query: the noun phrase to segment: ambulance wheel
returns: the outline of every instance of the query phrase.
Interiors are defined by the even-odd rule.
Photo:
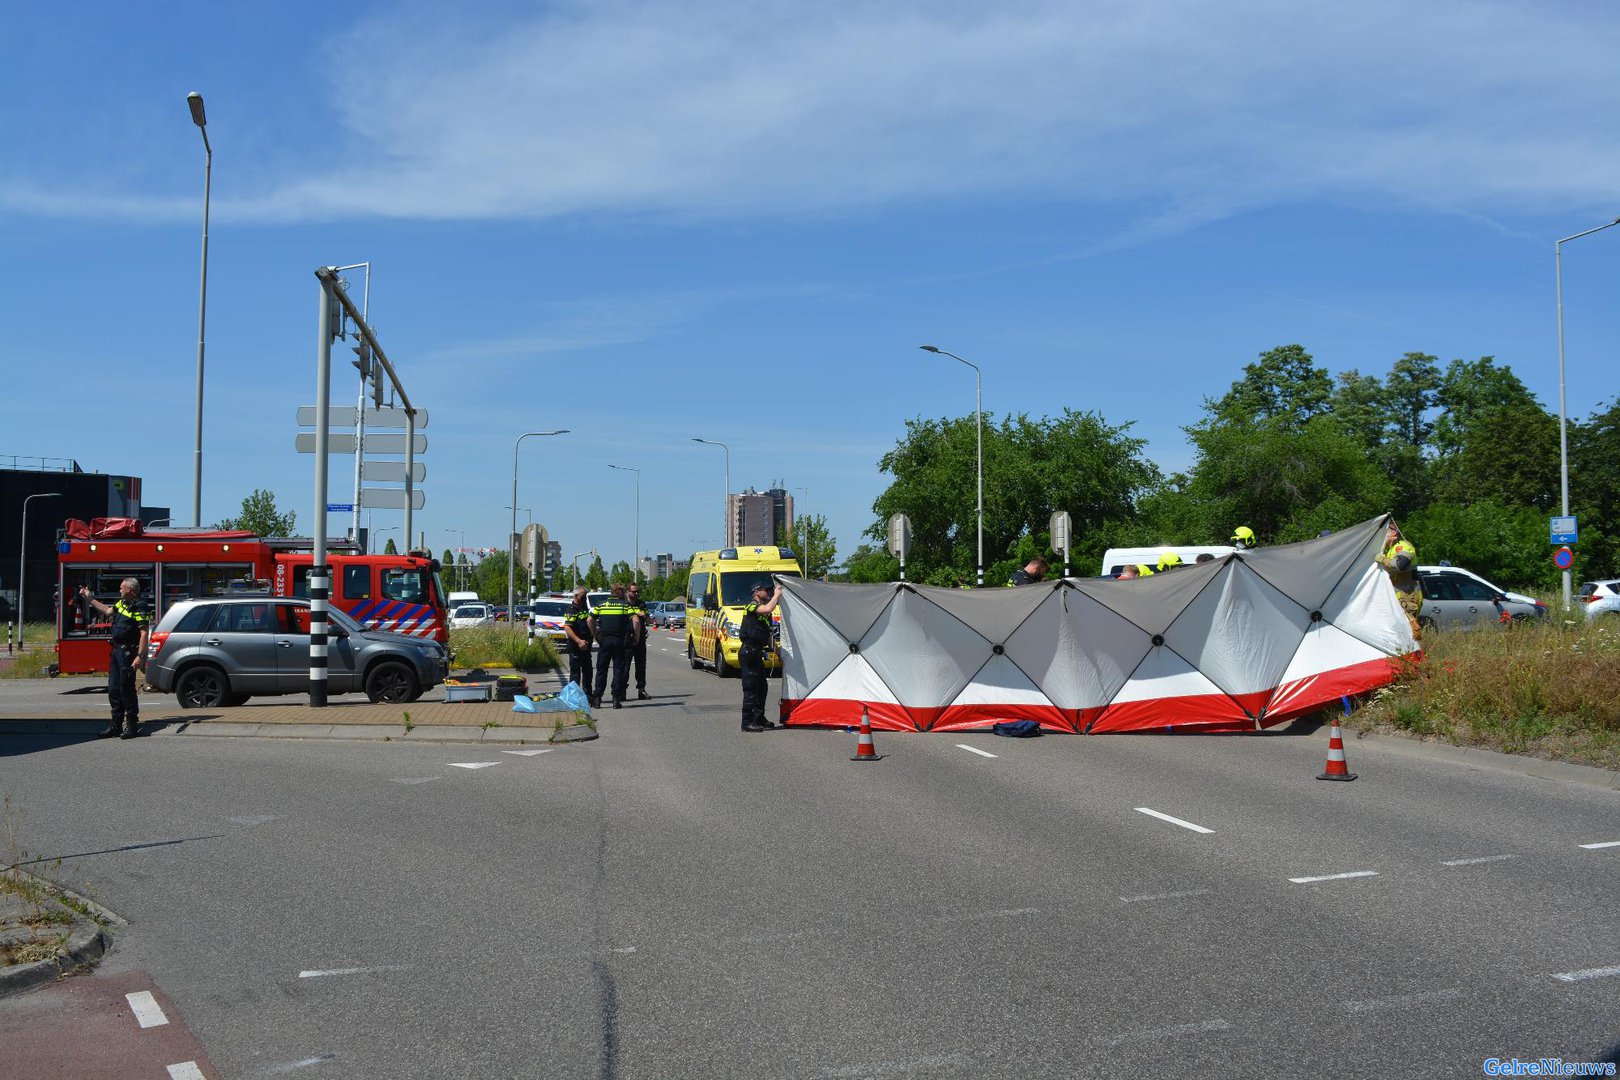
[[[689,638],[687,642],[687,655],[691,668],[695,670],[701,670],[704,666],[702,660],[697,657],[692,640]]]
[[[175,693],[179,706],[187,709],[198,708],[212,709],[223,706],[230,694],[228,678],[219,668],[204,664],[186,669],[176,682]]]
[[[734,671],[727,663],[723,654],[717,646],[716,652],[715,671],[719,678],[728,679],[740,676],[740,669]]]
[[[368,673],[365,685],[366,694],[372,703],[408,703],[411,699],[411,695],[417,691],[417,681],[415,675],[405,664],[391,661],[379,664]]]

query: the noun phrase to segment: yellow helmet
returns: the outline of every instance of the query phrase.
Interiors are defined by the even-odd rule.
[[[1182,561],[1179,555],[1174,552],[1166,552],[1160,555],[1157,565],[1157,569],[1162,572],[1181,565]]]
[[[1246,526],[1239,526],[1234,531],[1231,541],[1234,547],[1251,548],[1256,545],[1256,538],[1252,529]]]

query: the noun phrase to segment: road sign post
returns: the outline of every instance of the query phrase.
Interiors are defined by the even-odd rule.
[[[900,566],[900,581],[905,581],[905,564],[911,541],[911,524],[908,516],[903,513],[895,513],[888,519],[887,530],[888,550],[898,558]]]
[[[1557,549],[1554,555],[1554,562],[1556,567],[1561,570],[1569,570],[1573,564],[1573,553],[1570,547],[1564,546]]]
[[[1062,552],[1064,563],[1064,578],[1070,577],[1072,520],[1067,511],[1056,511],[1051,516],[1049,522],[1051,549]]]
[[[1578,539],[1578,525],[1576,516],[1555,516],[1550,518],[1550,543],[1554,546],[1567,545],[1576,543]]]

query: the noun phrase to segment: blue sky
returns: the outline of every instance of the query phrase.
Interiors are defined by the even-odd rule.
[[[507,526],[513,439],[527,429],[572,428],[571,435],[523,444],[518,499],[565,547],[628,559],[635,536],[634,479],[606,464],[641,468],[641,550],[686,554],[719,541],[723,456],[693,435],[729,442],[733,489],[781,481],[852,550],[885,484],[876,463],[913,418],[970,415],[973,373],[916,347],[934,343],[982,366],[986,413],[1092,410],[1135,429],[1167,472],[1191,463],[1182,429],[1264,349],[1299,341],[1327,368],[1381,374],[1405,351],[1500,360],[1557,408],[1553,241],[1619,217],[1620,13],[1611,3],[1218,4],[688,3],[31,5],[11,12],[0,52],[0,261],[0,349],[11,405],[0,455],[76,458],[85,468],[143,475],[147,499],[189,523],[203,153],[184,95],[204,93],[214,154],[202,508],[205,524],[233,512],[253,487],[268,487],[311,528],[313,459],[293,453],[295,408],[313,402],[318,265],[373,262],[372,319],[415,402],[429,409],[426,506],[415,518],[431,546],[500,545]],[[1581,418],[1620,393],[1620,227],[1564,247],[1569,412]],[[333,460],[332,500],[352,498],[352,459]],[[401,524],[400,511],[376,511],[377,530]],[[334,400],[353,403],[346,364]]]

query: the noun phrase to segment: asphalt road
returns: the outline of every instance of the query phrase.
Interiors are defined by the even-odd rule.
[[[1348,746],[1355,784],[1319,783],[1327,735],[1243,737],[877,735],[878,763],[850,763],[855,737],[840,731],[739,732],[739,684],[688,669],[672,634],[653,647],[652,701],[604,714],[601,740],[525,756],[486,747],[172,737],[125,743],[0,738],[0,788],[24,814],[23,843],[128,920],[97,978],[148,972],[223,1077],[704,1077],[1479,1076],[1487,1058],[1614,1060],[1620,1032],[1620,792],[1458,765],[1379,743]]]

